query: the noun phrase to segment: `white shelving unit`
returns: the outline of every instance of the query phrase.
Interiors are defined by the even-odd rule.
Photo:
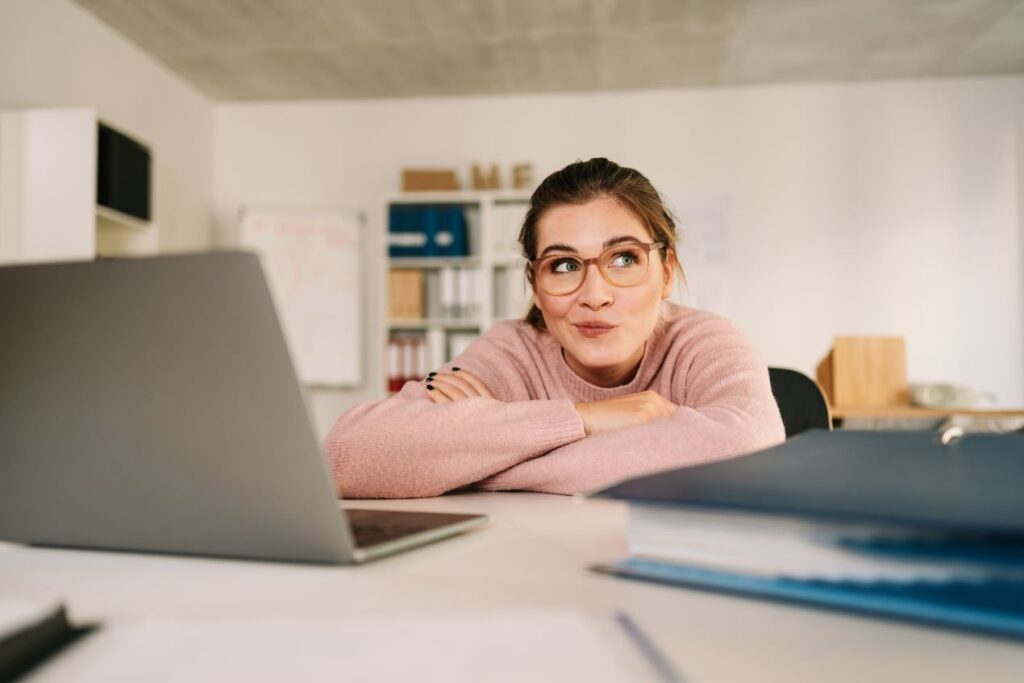
[[[386,276],[382,299],[386,324],[384,338],[385,346],[393,337],[422,336],[427,344],[427,369],[439,367],[449,360],[452,335],[480,334],[501,318],[520,317],[526,312],[517,309],[527,300],[522,291],[509,291],[509,282],[521,282],[525,261],[519,253],[517,240],[519,229],[529,204],[530,193],[503,191],[463,191],[459,192],[415,192],[386,197],[383,207],[384,244],[386,269],[423,269],[426,278],[432,272],[447,268],[473,271],[474,290],[468,300],[463,297],[463,303],[469,303],[475,314],[464,318],[436,317],[414,320],[388,320],[391,299]],[[397,205],[443,207],[461,207],[468,213],[468,257],[390,257],[388,247],[390,208]],[[385,347],[383,386],[387,386],[392,366]],[[501,302],[510,302],[511,308],[503,306]]]

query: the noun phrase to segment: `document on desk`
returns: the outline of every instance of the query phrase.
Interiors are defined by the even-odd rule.
[[[629,557],[593,568],[617,576],[859,612],[1024,639],[1024,536],[974,534],[955,530],[762,515],[742,512],[632,505],[630,510]]]
[[[662,682],[665,678],[610,615],[595,615],[573,611],[528,611],[472,616],[333,617],[327,616],[245,619],[195,619],[109,622],[105,628],[35,673],[27,683],[43,683],[71,680],[81,683],[109,683],[145,681],[152,683],[199,683],[243,680],[252,683],[294,681],[336,683],[343,680],[509,681],[587,680],[597,682],[643,681]]]

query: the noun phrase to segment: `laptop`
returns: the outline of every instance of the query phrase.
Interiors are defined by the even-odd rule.
[[[485,515],[371,510],[342,510],[316,438],[258,257],[251,253],[217,252],[136,259],[0,267],[0,539],[37,545],[333,564],[359,563],[464,532],[486,523]]]

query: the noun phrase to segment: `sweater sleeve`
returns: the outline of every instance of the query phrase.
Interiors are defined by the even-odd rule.
[[[478,481],[585,436],[582,420],[570,400],[508,400],[516,395],[514,378],[504,376],[500,368],[511,366],[494,357],[495,347],[484,337],[446,368],[463,365],[482,378],[498,399],[475,398],[442,404],[432,402],[422,382],[407,382],[401,391],[388,399],[366,403],[349,410],[338,419],[323,442],[329,467],[339,495],[349,498],[410,498],[435,496]]]
[[[478,487],[487,490],[522,490],[566,494],[594,491],[622,480],[662,470],[694,465],[757,451],[781,443],[786,438],[778,408],[771,391],[766,365],[755,350],[731,325],[729,331],[702,342],[689,367],[672,381],[686,401],[674,414],[638,427],[595,435],[553,450],[545,456],[524,462],[481,482]]]

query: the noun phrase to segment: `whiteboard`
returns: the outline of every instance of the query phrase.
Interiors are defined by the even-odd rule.
[[[361,246],[362,214],[357,211],[279,211],[244,209],[241,214],[240,238],[241,246],[260,255],[297,372],[304,385],[357,386],[362,383],[363,350],[362,345]]]

